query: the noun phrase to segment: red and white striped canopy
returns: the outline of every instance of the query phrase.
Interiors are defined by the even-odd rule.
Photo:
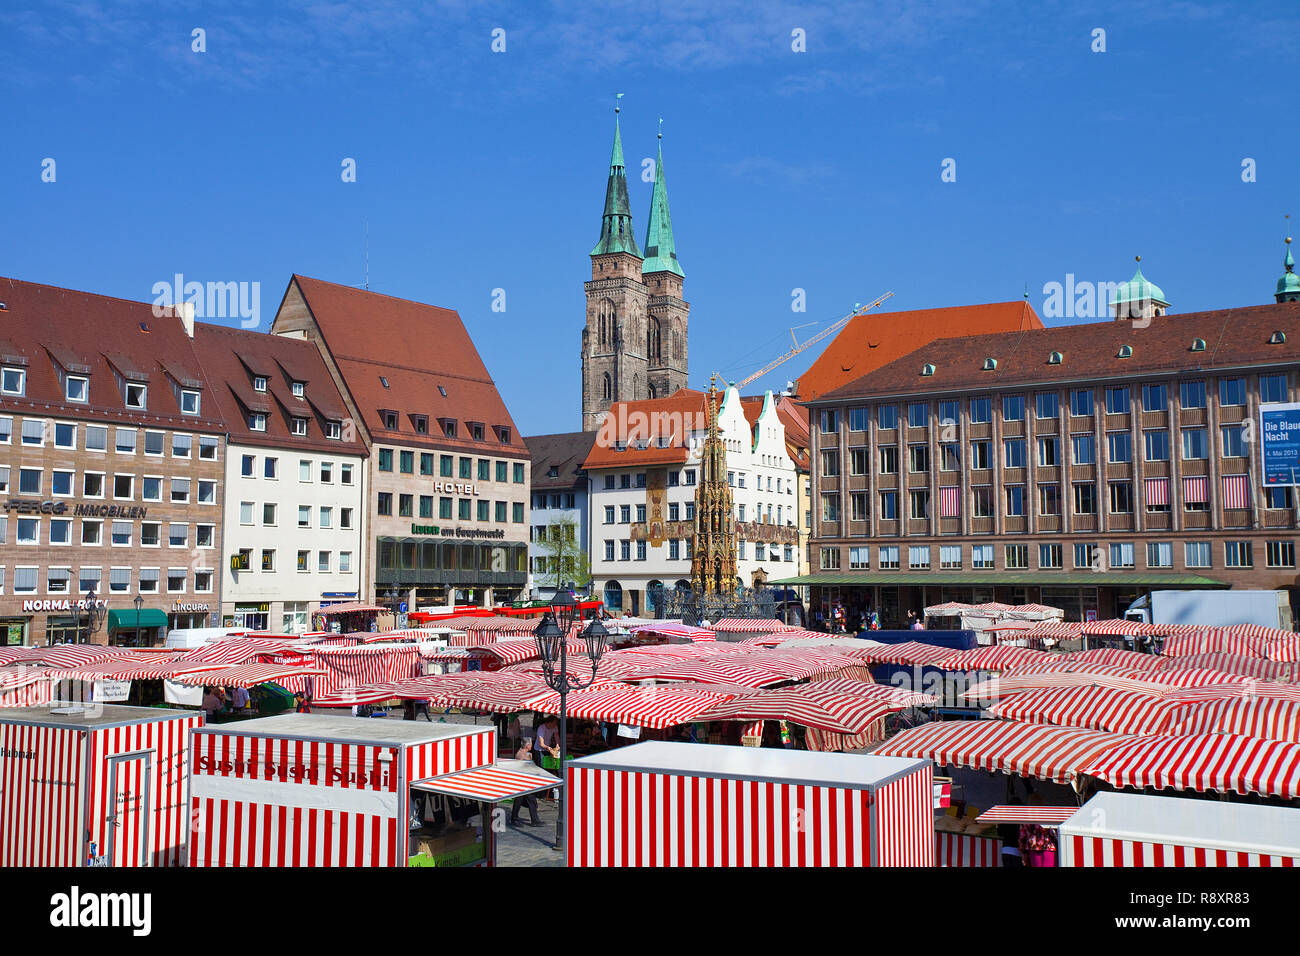
[[[716,632],[747,633],[775,633],[798,629],[776,619],[757,619],[723,618],[706,626]]]
[[[469,649],[472,655],[493,656],[504,664],[513,664],[540,658],[538,647],[535,639],[502,641],[491,644],[472,645]],[[580,668],[590,672],[591,661],[586,654],[586,645],[582,642],[570,640],[565,643],[569,666],[576,672]]]
[[[221,670],[224,665],[191,661],[185,662],[162,660],[152,663],[129,660],[117,661],[102,661],[75,668],[49,670],[49,676],[56,680],[80,680],[84,681],[166,679],[185,674]]]
[[[673,644],[645,645],[621,649],[611,652],[630,660],[637,660],[649,658],[668,658],[684,660],[721,655],[751,653],[755,648],[742,642],[729,642],[705,641],[691,644]]]
[[[411,786],[424,791],[466,798],[476,801],[495,803],[542,790],[553,789],[561,785],[554,777],[508,770],[497,767],[484,767],[433,778],[427,778],[416,782]]]
[[[1054,674],[1066,674],[1127,675],[1133,672],[1133,668],[1118,664],[1105,664],[1078,660],[1079,654],[1046,654],[1022,666],[1018,666],[1004,673],[1003,678]]]
[[[1105,688],[1155,696],[1159,696],[1169,689],[1168,685],[1131,677],[1129,670],[1113,665],[1093,665],[1073,670],[1039,673],[1017,673],[1000,675],[976,685],[962,695],[968,699],[995,699],[1034,690],[1052,688],[1083,688],[1092,687]]]
[[[1030,664],[1044,656],[1046,652],[1028,648],[1003,645],[992,645],[953,653],[942,659],[935,665],[945,670],[1011,670],[1017,667]]]
[[[670,685],[638,688],[600,688],[568,694],[568,713],[570,717],[592,720],[613,722],[658,729],[706,718],[700,716],[729,695],[678,688]],[[545,713],[559,713],[559,694],[535,703],[535,709]]]
[[[311,676],[322,676],[326,674],[325,669],[318,666],[298,666],[263,664],[245,664],[191,674],[180,675],[170,678],[174,682],[190,686],[215,686],[252,687],[266,682],[281,683],[284,679]]]
[[[1018,805],[994,806],[976,817],[977,823],[992,824],[1006,823],[1035,824],[1045,826],[1059,826],[1080,810],[1078,806]]]
[[[689,626],[677,621],[663,621],[652,624],[636,626],[630,629],[630,633],[636,634],[647,633],[680,638],[696,641],[716,641],[716,635],[713,629]]]
[[[1292,662],[1300,662],[1300,634],[1290,634],[1266,642],[1265,649],[1265,656],[1275,661]]]
[[[1222,653],[1253,657],[1265,657],[1267,642],[1260,638],[1238,633],[1233,633],[1224,628],[1206,627],[1193,629],[1190,633],[1172,635],[1167,637],[1161,649],[1161,656],[1175,658],[1211,653]]]
[[[240,665],[250,662],[262,654],[286,651],[286,641],[282,639],[266,638],[235,638],[206,645],[184,654],[178,660],[220,664],[225,665]]]
[[[863,749],[878,741],[883,740],[885,736],[885,722],[882,718],[874,723],[869,729],[861,733],[851,735],[837,734],[814,727],[806,727],[805,732],[805,742],[808,750],[814,752],[839,752]]]
[[[937,662],[953,655],[953,649],[915,641],[908,641],[899,644],[870,646],[861,656],[863,662],[869,664],[889,663],[914,666],[918,665],[933,666]]]
[[[780,646],[792,641],[813,641],[830,646],[835,645],[857,645],[859,649],[865,647],[867,643],[854,637],[842,636],[836,636],[821,632],[804,629],[792,628],[792,629],[771,634],[747,638],[737,643],[748,645]]]
[[[850,694],[900,708],[932,706],[938,701],[934,696],[913,691],[900,687],[864,682],[852,679],[838,678],[815,683],[808,686],[827,691]]]
[[[1289,663],[1273,661],[1266,658],[1224,653],[1203,653],[1190,656],[1167,658],[1165,673],[1193,669],[1209,669],[1261,680],[1275,680],[1291,683],[1295,675],[1295,666]]]
[[[700,717],[707,720],[738,719],[779,719],[840,734],[866,733],[878,719],[902,707],[850,694],[817,690],[818,685],[804,685],[752,694],[721,702]]]
[[[131,649],[99,645],[56,645],[40,647],[17,647],[0,650],[0,664],[15,663],[41,664],[64,668],[75,667],[103,660],[124,659],[140,656]]]
[[[52,675],[49,668],[20,665],[0,666],[0,689],[11,690],[43,680],[47,680]]]
[[[1135,671],[1133,676],[1147,680],[1157,681],[1171,688],[1186,688],[1236,682],[1243,680],[1243,676],[1204,668],[1172,668],[1158,672]]]
[[[735,684],[754,687],[762,687],[784,682],[791,678],[769,668],[757,666],[746,658],[736,658],[728,656],[708,658],[690,661],[679,661],[666,665],[648,667],[637,673],[627,675],[626,680],[643,680],[690,681],[708,684]]]
[[[1253,697],[1247,698],[1237,697],[1192,704],[1185,710],[1181,711],[1167,733],[1174,735],[1225,733],[1300,743],[1300,700],[1281,700]]]
[[[1114,664],[1128,667],[1134,670],[1163,670],[1165,662],[1156,655],[1116,648],[1097,648],[1073,653],[1063,656],[1074,663]]]
[[[1223,492],[1223,508],[1228,509],[1245,509],[1249,507],[1249,497],[1247,481],[1247,475],[1223,475],[1221,479]]]
[[[1300,701],[1300,686],[1289,684],[1235,678],[1215,684],[1204,684],[1192,687],[1173,689],[1166,693],[1166,698],[1171,700],[1202,701],[1236,698],[1252,698],[1278,700]]]
[[[1109,635],[1142,636],[1163,634],[1167,632],[1167,627],[1142,622],[1124,619],[1109,619],[1081,623],[1081,633],[1087,635]]]
[[[1125,740],[1096,757],[1084,770],[1089,775],[1117,787],[1145,788],[1250,793],[1293,799],[1300,794],[1300,744],[1231,734],[1217,733],[1203,735],[1142,737]]]
[[[972,721],[933,722],[905,730],[892,737],[874,751],[876,755],[915,758],[930,758],[940,765],[952,765],[1031,776],[1062,783],[1067,782],[1093,764],[1100,755],[1127,739],[1119,735],[1087,729],[984,719]]]
[[[1170,713],[1160,696],[1106,687],[1047,687],[1015,694],[989,708],[989,713],[996,717],[1032,723],[1045,723],[1060,726],[1081,727],[1118,734],[1150,734],[1163,732],[1169,727]]]

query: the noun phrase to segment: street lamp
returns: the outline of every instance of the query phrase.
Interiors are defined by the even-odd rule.
[[[134,603],[136,611],[136,618],[135,641],[136,647],[140,646],[140,615],[143,602],[143,598],[138,594],[134,599]]]
[[[591,666],[590,676],[585,679],[568,671],[567,645],[569,632],[580,618],[580,609],[570,584],[556,591],[548,611],[534,630],[545,683],[560,696],[560,774],[563,785],[567,771],[567,696],[570,691],[586,688],[594,682],[597,668],[605,649],[608,632],[598,619],[592,619],[580,634],[585,644],[585,655]],[[560,787],[554,850],[563,850],[565,845],[564,835],[566,796],[566,785]]]

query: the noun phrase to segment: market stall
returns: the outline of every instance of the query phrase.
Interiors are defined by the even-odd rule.
[[[471,846],[481,849],[474,859],[488,860],[491,825],[469,828],[464,806],[427,809],[418,821],[412,819],[410,789],[417,782],[494,764],[497,739],[493,727],[399,721],[362,720],[325,715],[289,714],[196,730],[190,754],[191,829],[188,858],[191,866],[401,866],[420,851],[434,856]]]
[[[931,762],[782,750],[648,742],[572,761],[568,768],[567,865],[577,866],[931,866],[936,860]]]
[[[1060,826],[1062,866],[1130,866],[1187,867],[1300,866],[1300,810],[1281,807],[1232,804],[1230,817],[1223,804],[1212,801],[1122,793],[1098,793]]]
[[[0,794],[4,794],[4,813],[0,815],[0,866],[182,866],[186,836],[186,764],[192,731],[202,726],[203,715],[182,711],[97,704],[94,708],[45,706],[0,710]]]

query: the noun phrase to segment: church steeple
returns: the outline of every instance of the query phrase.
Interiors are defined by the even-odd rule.
[[[1293,302],[1300,302],[1300,276],[1295,275],[1294,268],[1295,263],[1290,247],[1292,239],[1289,235],[1285,240],[1287,246],[1284,261],[1284,274],[1277,282],[1276,286],[1275,299],[1276,303]]]
[[[645,261],[643,265],[643,274],[669,272],[685,278],[677,257],[671,221],[662,154],[662,130],[657,136],[660,140],[656,167],[656,171],[645,243]]]
[[[627,185],[620,129],[617,115],[621,110],[616,106],[616,127],[604,208],[600,240],[591,252],[592,256],[617,253],[626,253],[641,258],[641,253],[635,241]]]

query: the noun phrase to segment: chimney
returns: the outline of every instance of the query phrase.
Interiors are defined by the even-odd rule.
[[[193,339],[195,328],[195,306],[193,302],[180,302],[175,307],[187,336]]]

